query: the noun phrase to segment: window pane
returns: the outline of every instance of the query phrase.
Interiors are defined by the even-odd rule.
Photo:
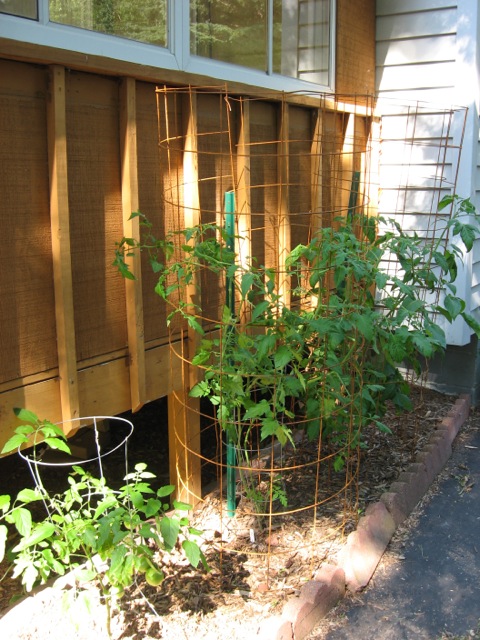
[[[191,52],[197,55],[220,61],[236,64],[255,69],[267,71],[267,0],[191,0],[191,31],[190,40]]]
[[[38,18],[37,9],[37,0],[0,0],[0,13],[5,13],[22,17],[36,19]]]
[[[276,73],[324,85],[329,85],[330,31],[330,0],[282,0],[274,0],[273,55],[273,69]]]
[[[144,0],[140,1],[126,0],[49,0],[50,21],[123,37],[139,41],[163,46],[167,46],[167,0]]]

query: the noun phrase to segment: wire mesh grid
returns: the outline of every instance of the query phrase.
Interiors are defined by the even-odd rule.
[[[431,242],[452,211],[437,214],[440,197],[454,191],[465,115],[462,109],[438,109],[425,105],[381,104],[366,96],[296,95],[248,97],[229,94],[227,87],[157,88],[160,149],[164,159],[165,233],[172,238],[173,254],[169,259],[183,266],[170,275],[170,342],[173,358],[182,361],[183,381],[176,398],[183,407],[184,428],[176,432],[176,448],[204,469],[204,485],[213,479],[214,493],[195,495],[204,509],[208,501],[213,529],[229,549],[261,556],[270,569],[273,559],[292,551],[275,544],[275,532],[293,522],[307,522],[309,533],[302,542],[312,563],[318,562],[322,515],[334,513],[335,528],[347,531],[355,524],[358,511],[358,482],[365,403],[370,399],[365,367],[372,354],[367,344],[368,328],[359,321],[362,307],[372,307],[376,283],[359,279],[356,285],[342,280],[338,261],[325,265],[318,252],[338,256],[337,235],[346,228],[355,240],[354,259],[366,262],[373,243],[368,231],[369,221],[381,213]],[[401,268],[391,255],[382,255],[384,272],[393,276]],[[350,286],[349,304],[339,304],[339,289]],[[347,339],[335,333],[335,325],[352,326]],[[179,481],[188,489],[190,468],[179,471]],[[234,234],[227,234],[228,216],[233,215]],[[199,422],[202,428],[192,436],[191,425]],[[233,194],[233,209],[227,205],[227,193]]]

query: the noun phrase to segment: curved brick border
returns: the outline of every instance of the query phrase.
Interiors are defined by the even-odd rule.
[[[346,590],[354,592],[361,590],[368,584],[397,526],[405,520],[426,492],[451,455],[453,442],[469,414],[471,401],[469,395],[461,395],[434,432],[424,449],[392,485],[388,493],[382,495],[379,502],[369,505],[364,516],[360,518],[356,531],[350,533],[340,554],[338,566],[322,565],[315,577],[301,588],[300,594],[289,599],[280,615],[263,620],[258,637],[262,640],[302,640],[313,630],[316,625],[345,594]]]

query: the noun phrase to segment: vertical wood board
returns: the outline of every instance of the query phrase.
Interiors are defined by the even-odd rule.
[[[120,98],[120,128],[122,181],[123,236],[134,238],[138,243],[140,239],[140,217],[132,217],[132,213],[139,210],[138,162],[137,137],[136,81],[132,78],[124,78],[121,85]],[[141,255],[138,251],[128,258],[131,273],[135,276],[135,280],[125,279],[126,313],[129,360],[131,401],[132,410],[136,411],[145,403],[145,351],[143,309]]]
[[[49,98],[47,113],[48,117],[48,135],[50,186],[50,212],[52,236],[52,250],[55,298],[55,310],[60,390],[63,420],[67,426],[70,420],[80,417],[78,390],[74,311],[72,284],[70,217],[68,194],[68,174],[65,95],[65,68],[54,65],[50,71]]]
[[[159,147],[158,132],[157,107],[155,85],[137,82],[136,91],[137,113],[138,179],[139,209],[153,225],[153,232],[157,238],[162,238],[165,234],[165,211],[163,193],[164,185],[168,183],[168,165],[164,150]],[[161,339],[166,340],[168,335],[166,320],[167,310],[165,304],[155,292],[155,287],[158,277],[152,270],[148,260],[148,256],[144,253],[142,257],[142,281],[143,317],[145,336],[145,342]]]

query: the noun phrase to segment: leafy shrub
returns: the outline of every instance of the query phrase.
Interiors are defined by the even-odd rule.
[[[400,371],[407,364],[419,375],[424,361],[446,350],[445,332],[438,322],[439,315],[451,324],[459,316],[480,336],[480,325],[465,309],[465,303],[456,293],[457,262],[463,260],[463,251],[470,252],[480,231],[479,217],[470,201],[449,195],[440,202],[440,211],[452,205],[453,212],[430,240],[413,231],[405,232],[397,222],[381,218],[351,217],[338,220],[334,226],[320,229],[307,245],[299,244],[290,253],[281,272],[252,263],[248,268],[241,266],[229,246],[223,229],[215,225],[200,225],[170,235],[164,240],[155,239],[150,222],[138,212],[145,237],[142,243],[126,237],[118,244],[114,263],[125,277],[132,278],[126,258],[136,250],[146,250],[158,279],[155,291],[173,308],[167,322],[178,316],[203,337],[192,364],[204,369],[203,379],[191,390],[191,396],[208,398],[215,408],[217,419],[231,442],[244,447],[252,431],[259,429],[261,441],[273,436],[282,444],[292,441],[292,429],[301,425],[312,439],[321,436],[337,449],[335,465],[339,470],[344,465],[345,445],[360,442],[362,427],[373,422],[379,429],[388,430],[381,420],[389,400],[400,410],[410,409],[409,389]],[[199,282],[198,273],[206,269],[235,287],[235,312],[225,305],[214,331],[206,332],[199,319],[203,315],[194,298],[186,298],[187,288]],[[291,285],[291,304],[285,304],[276,284],[286,277]],[[388,264],[399,265],[394,274],[389,273]]]
[[[125,484],[117,491],[110,488],[104,478],[96,478],[79,466],[74,466],[68,477],[68,488],[62,493],[52,496],[44,489],[39,474],[36,489],[23,488],[13,499],[10,495],[0,495],[0,562],[7,556],[13,567],[12,578],[19,577],[27,592],[36,585],[43,584],[53,575],[61,576],[72,570],[77,581],[83,584],[94,581],[99,588],[110,619],[110,606],[135,579],[137,574],[142,573],[149,584],[158,586],[165,577],[155,558],[155,550],[171,552],[179,545],[191,564],[196,568],[201,562],[206,569],[208,565],[197,541],[202,532],[190,527],[187,515],[190,505],[173,500],[171,512],[169,498],[175,489],[171,484],[154,491],[149,483],[155,476],[147,470],[145,464],[139,462],[133,471],[124,477]],[[47,420],[42,421],[32,412],[19,408],[15,413],[26,423],[18,427],[14,436],[5,444],[2,453],[10,452],[25,444],[34,443],[34,464],[36,446],[43,441],[52,448],[70,452],[62,430]],[[37,521],[33,519],[31,505],[37,502],[43,502],[45,517]],[[13,528],[12,546],[7,548],[9,528]]]

